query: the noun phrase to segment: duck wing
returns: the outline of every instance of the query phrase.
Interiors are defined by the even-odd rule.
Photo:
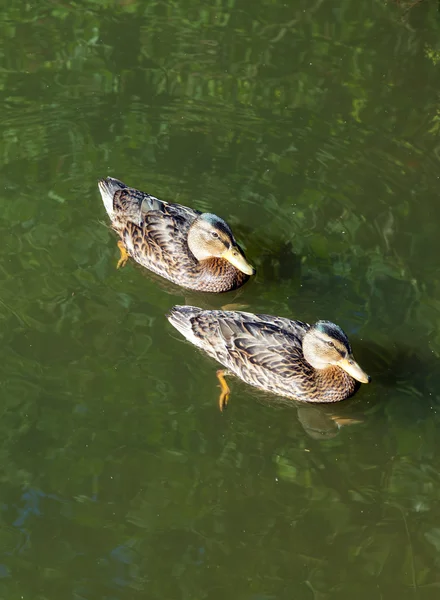
[[[303,329],[290,323],[288,327],[281,321],[265,315],[257,315],[251,319],[244,317],[237,318],[235,317],[219,318],[218,323],[219,336],[222,342],[221,347],[235,367],[242,373],[253,374],[253,378],[264,375],[264,371],[269,371],[278,377],[290,378],[297,365],[304,362],[302,348]]]
[[[229,311],[204,311],[193,307],[173,307],[169,318],[172,324],[192,342],[203,349],[213,357],[248,381],[262,378],[268,371],[280,378],[290,378],[299,365],[309,368],[303,357],[302,348],[302,339],[310,326],[305,323],[268,315]]]
[[[128,186],[121,181],[111,177],[99,180],[98,184],[105,207],[114,224],[115,221],[124,222],[130,222],[140,227],[144,221],[154,214],[159,218],[161,217],[175,219],[181,223],[188,220],[191,223],[201,212],[179,204],[165,202],[149,194]]]

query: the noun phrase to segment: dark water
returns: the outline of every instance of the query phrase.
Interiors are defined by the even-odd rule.
[[[11,0],[0,16],[1,171],[0,406],[0,598],[9,600],[114,599],[360,600],[437,599],[440,586],[440,369],[439,179],[440,175],[440,17],[436,1],[404,2],[333,0],[171,2],[84,0],[76,2]],[[187,302],[212,308],[228,304],[309,321],[324,318],[338,322],[348,333],[358,360],[374,380],[353,399],[330,408],[278,405],[234,379],[229,411],[219,414],[215,364],[184,341],[163,317],[168,307]],[[212,298],[168,288],[132,263],[116,271],[117,249],[97,189],[96,178],[110,174],[160,197],[211,210],[228,219],[259,275],[239,293]]]

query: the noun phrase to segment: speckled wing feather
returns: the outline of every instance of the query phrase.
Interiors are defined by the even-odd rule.
[[[180,219],[181,223],[186,222],[190,225],[200,213],[200,212],[185,206],[166,202],[134,188],[126,188],[118,190],[114,195],[113,202],[113,206],[115,213],[119,214],[125,219],[131,221],[140,227],[145,218],[149,218],[153,214],[157,212],[164,217],[176,218]]]
[[[126,188],[116,192],[114,196],[114,212],[113,227],[121,236],[128,251],[137,262],[166,278],[171,279],[170,272],[177,272],[194,267],[196,261],[189,253],[186,240],[189,227],[200,213],[190,208],[175,204],[165,202],[133,188]]]
[[[302,351],[302,339],[309,326],[301,322],[264,315],[225,311],[201,311],[192,307],[174,307],[169,318],[173,325],[178,329],[190,340],[249,384],[283,395],[292,396],[299,396],[303,395],[302,380],[312,377],[313,369],[304,359]],[[176,315],[176,308],[180,314]],[[308,392],[310,393],[310,380]]]

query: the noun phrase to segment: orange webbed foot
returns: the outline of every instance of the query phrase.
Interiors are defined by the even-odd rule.
[[[227,375],[229,371],[220,369],[215,372],[220,384],[221,392],[219,398],[219,408],[221,412],[227,407],[230,395],[230,389],[225,379],[225,375]]]
[[[117,269],[119,269],[125,266],[125,265],[128,260],[129,256],[123,243],[120,239],[117,244],[120,251],[120,258],[117,264]]]

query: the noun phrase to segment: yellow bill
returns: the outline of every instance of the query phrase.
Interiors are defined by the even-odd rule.
[[[343,359],[337,363],[340,367],[355,379],[360,382],[366,384],[370,382],[370,377],[365,373],[354,359],[350,356],[347,358]]]
[[[229,262],[238,269],[244,273],[248,275],[252,275],[255,273],[255,269],[249,264],[241,252],[237,247],[232,247],[222,253],[222,257]]]

